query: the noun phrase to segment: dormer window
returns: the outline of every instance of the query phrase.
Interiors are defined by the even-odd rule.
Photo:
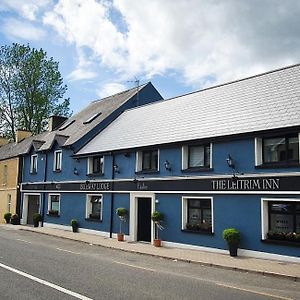
[[[57,172],[61,171],[62,167],[62,151],[60,150],[58,150],[54,152],[54,161],[53,170]]]
[[[103,174],[104,172],[104,157],[102,156],[94,156],[89,158],[88,159],[88,174]]]
[[[30,173],[32,174],[36,174],[37,172],[37,166],[38,158],[36,154],[32,155],[31,154],[30,167]]]

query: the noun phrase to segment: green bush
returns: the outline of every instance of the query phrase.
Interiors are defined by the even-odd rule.
[[[34,222],[38,222],[42,221],[42,217],[41,214],[37,213],[34,213],[33,216],[33,220]]]
[[[71,219],[71,222],[70,222],[72,226],[78,226],[78,221],[75,219]]]
[[[128,212],[126,208],[120,207],[116,209],[116,214],[120,217],[124,217],[126,216]]]
[[[12,215],[10,212],[8,212],[4,214],[4,218],[8,224],[10,222]]]
[[[154,211],[151,216],[152,221],[156,222],[160,223],[159,222],[163,221],[164,217],[164,216],[161,212],[157,211]]]
[[[237,229],[233,228],[228,228],[223,231],[223,239],[227,241],[228,244],[233,244],[238,245],[240,242],[240,233]]]

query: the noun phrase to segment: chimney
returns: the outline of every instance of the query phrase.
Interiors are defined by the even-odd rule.
[[[51,116],[49,117],[48,126],[48,131],[53,131],[59,128],[62,124],[64,122],[67,120],[67,117],[57,116]]]
[[[0,147],[9,143],[9,140],[3,137],[0,137]]]
[[[20,142],[26,138],[30,137],[33,134],[29,131],[23,130],[17,130],[16,133],[16,142],[18,143]]]

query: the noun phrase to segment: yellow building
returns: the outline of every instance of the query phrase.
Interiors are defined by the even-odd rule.
[[[27,139],[27,137],[32,136],[30,132],[20,130],[16,132],[16,142],[10,143],[4,138],[0,137],[0,222],[3,223],[5,222],[4,217],[5,212],[15,213],[19,214],[20,198],[20,191],[19,191],[21,179],[22,165],[22,155],[28,152],[31,146],[32,139]]]

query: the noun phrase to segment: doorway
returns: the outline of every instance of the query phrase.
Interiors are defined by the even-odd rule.
[[[137,240],[140,241],[151,242],[151,208],[152,198],[147,197],[141,197],[137,198]]]
[[[35,213],[39,213],[40,203],[40,195],[29,195],[27,196],[28,201],[27,212],[27,224],[33,224],[33,214]]]

